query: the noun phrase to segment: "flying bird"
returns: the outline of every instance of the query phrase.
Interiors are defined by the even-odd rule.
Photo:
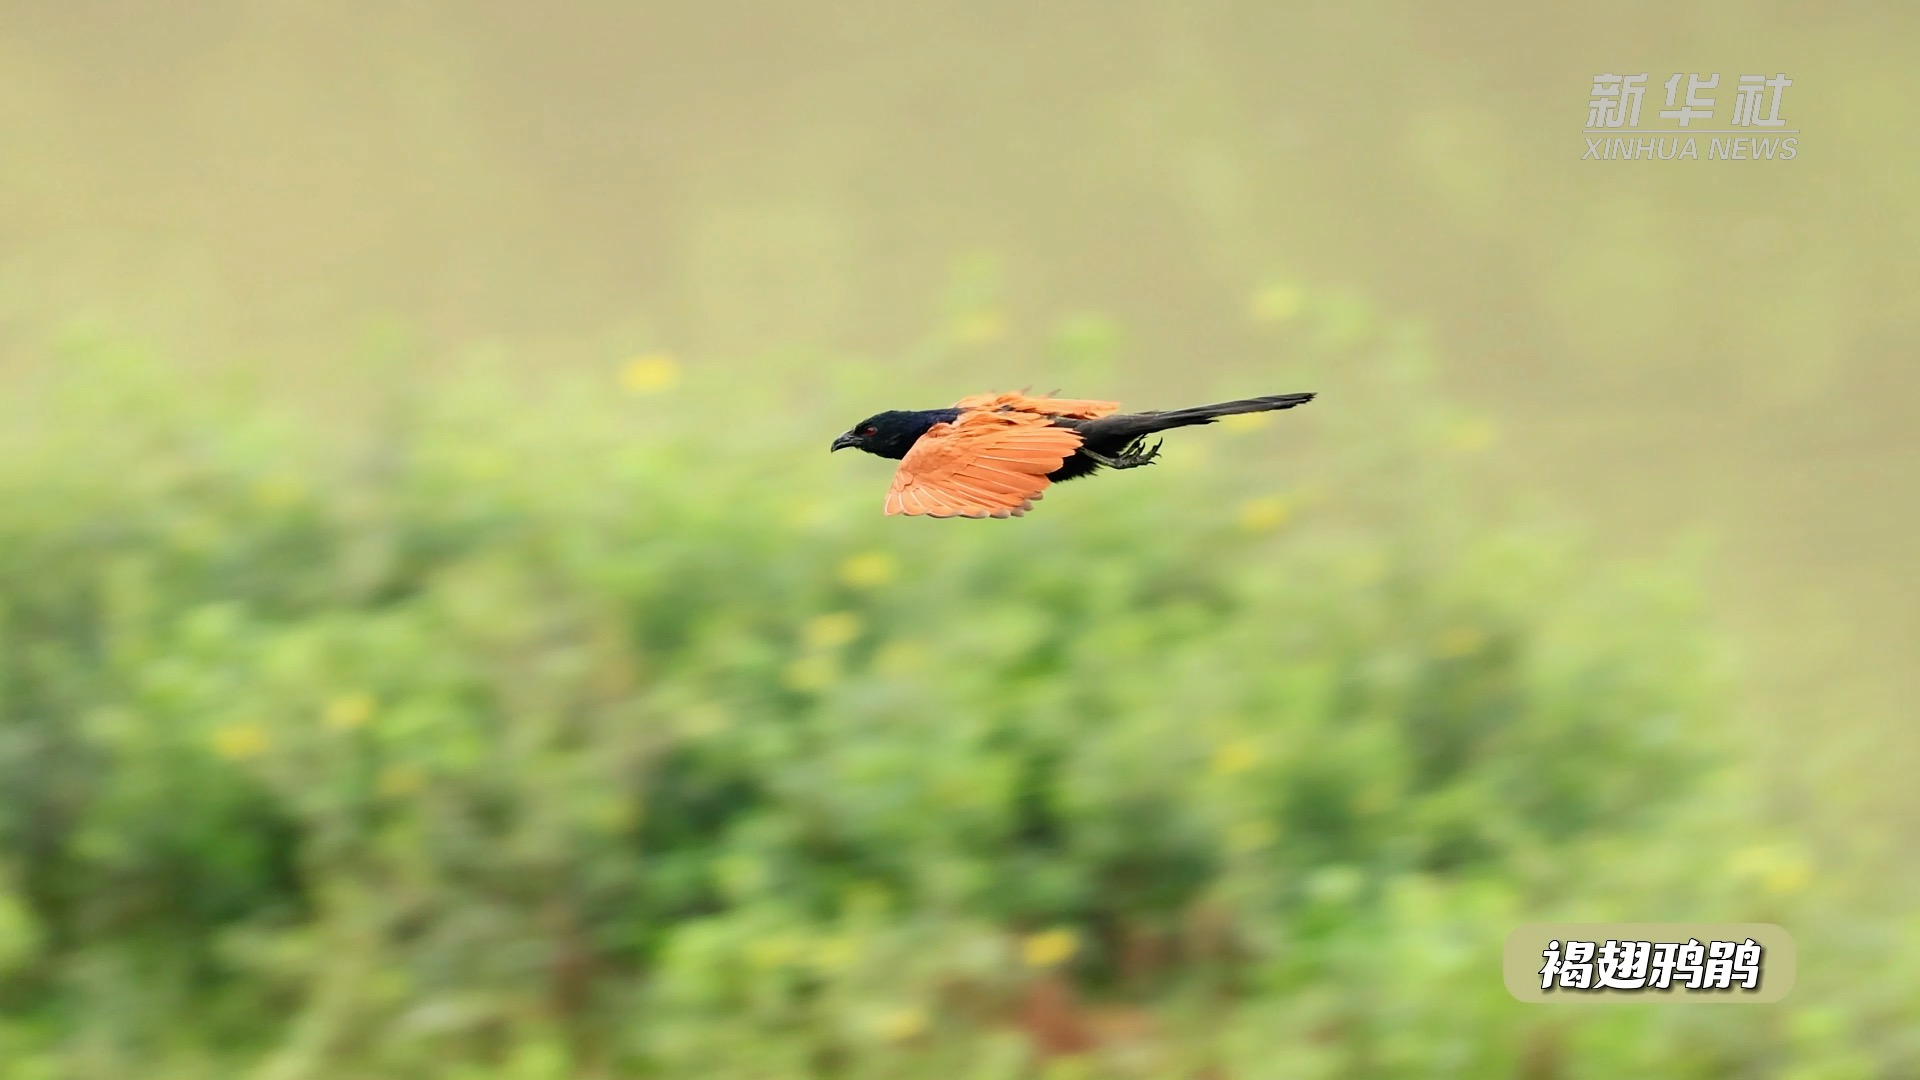
[[[1283,394],[1168,411],[1121,413],[1117,402],[1067,399],[1009,392],[970,396],[945,409],[879,412],[832,440],[832,452],[850,447],[900,462],[885,501],[885,513],[939,517],[1004,518],[1025,514],[1049,484],[1089,475],[1103,468],[1121,470],[1153,464],[1160,452],[1161,439],[1147,445],[1147,437],[1174,428],[1210,423],[1223,416],[1289,409],[1314,399],[1314,393]]]

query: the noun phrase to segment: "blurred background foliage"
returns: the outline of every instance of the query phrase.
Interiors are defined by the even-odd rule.
[[[1117,1077],[1906,1075],[1920,1069],[1915,927],[1912,526],[1916,240],[1913,12],[1714,4],[1553,12],[1500,5],[633,5],[412,4],[359,12],[295,1],[175,7],[9,4],[0,25],[0,1078],[824,1076]],[[1060,489],[1017,524],[883,521],[884,465],[823,451],[858,416],[1023,384],[1156,406],[1303,388],[1325,395],[1308,410],[1184,435],[1159,468]],[[1799,988],[1776,1007],[1559,1009],[1513,1003],[1498,980],[1500,942],[1521,921],[1679,918],[1780,921],[1801,943]],[[1579,162],[1594,73],[1676,71],[1787,71],[1794,162]]]

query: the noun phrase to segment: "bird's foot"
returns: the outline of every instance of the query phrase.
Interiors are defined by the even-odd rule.
[[[1150,448],[1144,444],[1144,440],[1140,440],[1128,448],[1128,458],[1134,466],[1152,464],[1160,453],[1164,440],[1156,440]]]
[[[1145,445],[1144,440],[1136,439],[1123,448],[1120,453],[1112,455],[1103,454],[1083,447],[1079,448],[1079,453],[1108,468],[1119,470],[1134,468],[1152,464],[1160,452],[1162,441],[1156,441],[1150,448]]]

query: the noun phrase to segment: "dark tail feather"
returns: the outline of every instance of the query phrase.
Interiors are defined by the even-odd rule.
[[[1294,393],[1245,399],[1229,402],[1147,414],[1157,420],[1159,429],[1209,423],[1222,416],[1287,409],[1312,401],[1314,393]]]
[[[1315,393],[1295,393],[1252,398],[1175,410],[1109,416],[1083,425],[1080,430],[1091,440],[1100,436],[1131,438],[1179,427],[1211,423],[1223,416],[1288,409],[1313,400]]]

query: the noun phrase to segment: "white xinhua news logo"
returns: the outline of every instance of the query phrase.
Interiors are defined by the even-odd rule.
[[[1788,127],[1781,115],[1783,94],[1794,82],[1785,75],[1740,75],[1735,85],[1728,128],[1694,127],[1694,122],[1713,123],[1717,98],[1708,94],[1720,86],[1719,74],[1676,73],[1664,82],[1664,107],[1658,111],[1658,118],[1671,123],[1641,126],[1641,113],[1648,75],[1601,74],[1593,78],[1582,160],[1663,160],[1686,159],[1733,160],[1793,160],[1797,155],[1798,129]]]

